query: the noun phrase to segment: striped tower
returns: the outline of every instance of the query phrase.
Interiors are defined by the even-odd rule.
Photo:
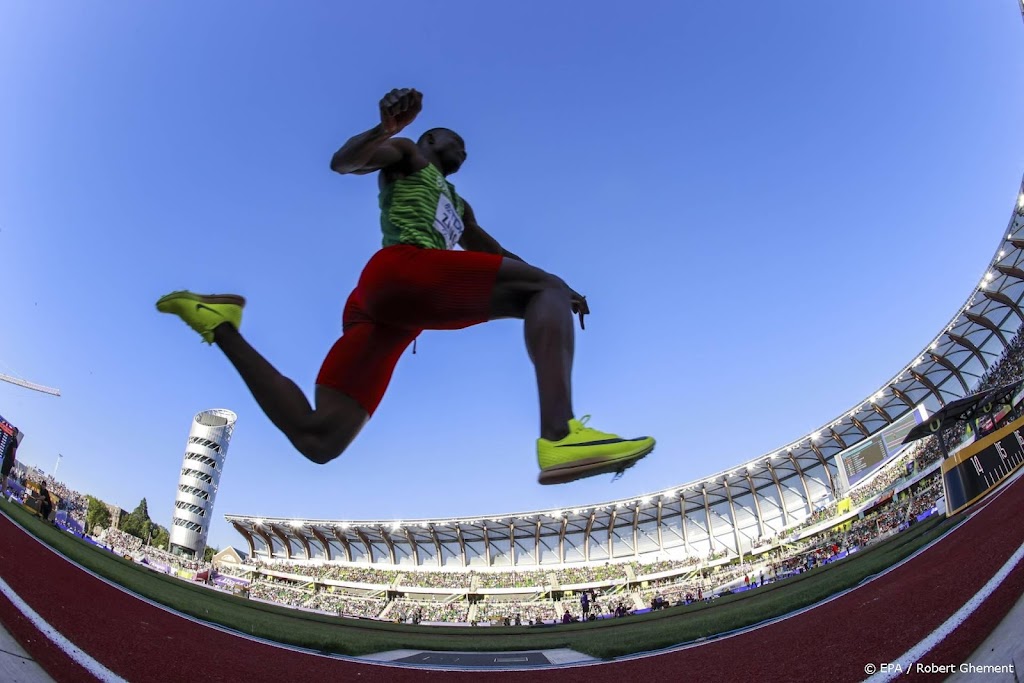
[[[170,550],[173,554],[202,558],[205,549],[217,491],[229,444],[237,417],[231,410],[215,409],[197,413],[192,422],[180,475],[170,531]]]

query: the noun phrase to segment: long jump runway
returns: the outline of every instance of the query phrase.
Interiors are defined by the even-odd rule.
[[[895,669],[884,664],[900,662],[900,680],[942,680],[945,676],[927,672],[928,664],[964,663],[1024,593],[1024,477],[1018,477],[940,541],[887,573],[836,598],[782,620],[737,635],[687,647],[604,662],[517,670],[430,668],[412,663],[385,663],[313,653],[252,639],[201,623],[155,605],[91,575],[49,549],[1,514],[0,524],[0,620],[56,681],[126,680],[132,683],[190,681],[286,681],[309,680],[387,682],[507,680],[564,683],[569,681],[608,682],[628,680],[771,681],[860,681]],[[985,681],[1014,680],[1013,674],[991,674]]]

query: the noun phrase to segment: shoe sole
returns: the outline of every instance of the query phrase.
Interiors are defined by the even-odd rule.
[[[631,467],[654,450],[656,444],[652,444],[641,451],[622,456],[613,460],[605,458],[590,458],[563,465],[555,466],[541,471],[537,481],[542,485],[553,485],[567,483],[581,479],[611,473],[620,474]]]
[[[240,307],[244,307],[246,303],[245,298],[239,295],[229,294],[221,294],[205,295],[186,292],[174,292],[160,298],[157,302],[158,307],[162,304],[178,300],[185,300],[198,302],[208,304],[232,304]]]

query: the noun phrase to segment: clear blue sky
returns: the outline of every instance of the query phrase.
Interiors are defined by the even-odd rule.
[[[838,416],[882,385],[931,340],[980,279],[1008,220],[1024,164],[1024,29],[1016,0],[918,2],[574,3],[563,8],[544,3],[345,4],[8,2],[0,6],[0,285],[4,303],[0,370],[62,389],[59,399],[0,383],[0,413],[27,433],[20,459],[50,470],[61,452],[60,479],[130,510],[145,496],[155,521],[168,525],[190,419],[199,410],[224,407],[240,415],[218,496],[211,544],[242,544],[223,513],[363,519],[477,515],[584,504],[660,490],[766,453]],[[586,331],[577,335],[576,409],[600,429],[659,438],[658,450],[612,486],[609,476],[559,487],[539,487],[534,447],[539,422],[532,373],[517,321],[422,336],[416,356],[405,355],[378,414],[349,451],[326,467],[309,464],[266,420],[223,355],[152,304],[169,290],[237,291],[250,299],[242,330],[271,361],[311,393],[319,362],[339,334],[342,303],[380,239],[374,177],[340,177],[328,171],[329,157],[347,138],[376,124],[376,101],[389,89],[407,85],[424,92],[424,111],[408,132],[451,126],[468,141],[469,162],[452,180],[473,204],[481,224],[513,251],[564,278],[593,304]]]

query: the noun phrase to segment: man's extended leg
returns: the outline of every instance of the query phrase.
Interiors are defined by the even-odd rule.
[[[243,338],[238,330],[245,300],[237,295],[202,295],[189,292],[175,292],[160,299],[156,304],[159,311],[176,315],[201,335],[207,343],[216,343],[237,369],[258,403],[270,419],[305,457],[317,463],[324,463],[340,455],[367,422],[369,413],[359,402],[344,393],[326,386],[318,386],[316,392],[316,409],[312,408],[303,393],[294,382],[282,375]]]

